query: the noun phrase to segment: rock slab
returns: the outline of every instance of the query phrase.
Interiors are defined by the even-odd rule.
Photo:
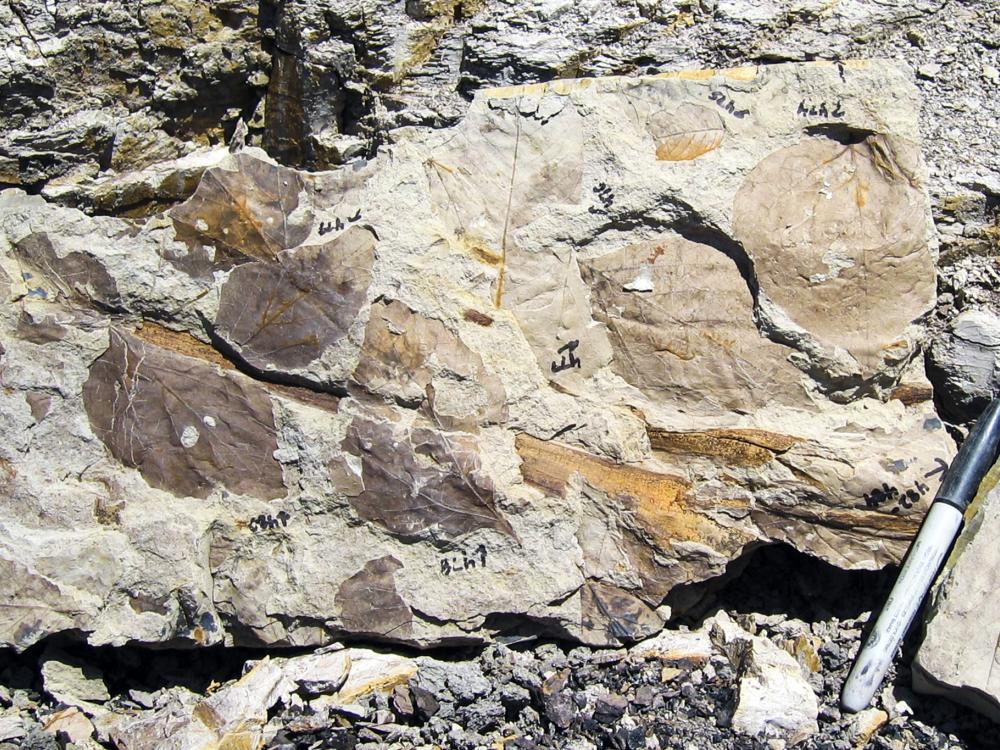
[[[924,315],[934,301],[934,246],[916,123],[917,95],[906,71],[881,60],[680,72],[642,78],[568,79],[480,92],[463,121],[439,131],[408,130],[370,159],[324,173],[293,170],[239,144],[202,162],[205,173],[185,200],[141,218],[92,216],[13,189],[0,193],[0,419],[8,439],[0,448],[0,591],[15,605],[0,612],[0,642],[21,650],[58,631],[83,632],[90,643],[321,645],[351,634],[422,646],[481,642],[529,627],[598,646],[632,642],[661,630],[668,592],[724,573],[729,562],[762,543],[784,542],[842,567],[871,569],[899,560],[953,450],[919,367]]]
[[[998,474],[995,466],[983,484],[992,481],[994,487],[973,505],[966,516],[967,522],[943,571],[935,585],[925,617],[925,635],[914,663],[914,687],[921,692],[944,695],[1000,722],[1000,596],[995,585],[995,578],[1000,566],[1000,554],[996,542],[1000,529],[1000,488],[995,487]]]

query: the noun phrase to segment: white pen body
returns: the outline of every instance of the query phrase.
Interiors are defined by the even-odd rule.
[[[933,502],[888,599],[850,673],[842,691],[841,704],[846,711],[857,712],[868,707],[875,692],[881,684],[898,646],[904,637],[962,524],[964,514],[958,508],[943,502]]]

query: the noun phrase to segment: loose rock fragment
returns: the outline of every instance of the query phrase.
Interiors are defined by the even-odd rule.
[[[793,657],[766,639],[746,633],[724,613],[719,613],[711,630],[713,639],[725,652],[737,671],[739,685],[735,708],[731,718],[731,725],[735,730],[762,740],[779,739],[794,744],[803,740],[818,730],[817,718],[818,708],[816,697]]]
[[[42,659],[41,672],[45,690],[57,700],[70,706],[86,706],[95,702],[104,702],[111,698],[100,671],[58,652],[50,652]]]
[[[1000,637],[997,626],[1000,609],[1000,596],[993,582],[1000,565],[1000,550],[996,542],[1000,529],[1000,488],[996,488],[997,470],[996,466],[983,482],[983,492],[969,511],[967,526],[963,530],[946,565],[935,586],[925,617],[925,635],[914,663],[914,687],[920,692],[942,695],[970,706],[996,721],[1000,721]]]

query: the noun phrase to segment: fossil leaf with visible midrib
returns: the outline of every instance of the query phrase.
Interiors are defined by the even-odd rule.
[[[324,245],[302,247],[279,253],[275,262],[253,262],[234,268],[221,290],[219,308],[215,323],[217,331],[250,364],[260,369],[287,369],[305,366],[322,355],[326,348],[344,337],[366,301],[375,255],[375,236],[367,229],[353,227]]]
[[[663,161],[686,161],[695,159],[719,147],[724,140],[725,132],[722,120],[718,113],[707,107],[691,104],[683,104],[673,109],[661,110],[650,117],[647,125],[656,145],[656,159]]]
[[[351,423],[342,446],[343,451],[360,459],[363,489],[347,496],[360,517],[379,524],[401,538],[440,541],[451,541],[478,529],[490,529],[514,537],[513,529],[496,506],[495,493],[491,480],[482,473],[476,445],[471,436],[417,427],[398,433],[391,424],[358,417]]]
[[[189,234],[211,244],[223,245],[242,255],[263,260],[273,260],[280,251],[294,247],[304,241],[311,231],[312,211],[300,209],[299,201],[304,189],[302,178],[293,170],[258,159],[246,154],[239,154],[233,157],[234,170],[218,167],[206,170],[193,196],[168,212],[180,231],[179,235]]]
[[[150,485],[180,496],[207,497],[218,484],[233,492],[271,500],[285,495],[281,467],[273,457],[277,444],[270,397],[258,386],[238,374],[220,374],[213,365],[148,344],[125,332],[111,328],[109,348],[93,364],[83,388],[83,402],[94,433],[124,465],[137,468]]]
[[[121,309],[122,301],[116,282],[97,258],[87,253],[75,250],[59,256],[47,233],[37,232],[28,235],[14,244],[14,249],[17,256],[55,284],[61,295],[91,302],[106,308]]]
[[[474,257],[500,268],[493,300],[497,308],[503,305],[508,253],[516,248],[515,233],[533,221],[539,209],[579,201],[581,193],[583,132],[582,117],[570,103],[562,102],[564,109],[549,119],[542,121],[503,109],[492,109],[466,125],[425,163],[432,208],[451,234],[453,242]]]

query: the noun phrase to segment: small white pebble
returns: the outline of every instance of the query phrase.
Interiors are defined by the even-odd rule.
[[[936,63],[929,63],[919,67],[917,73],[919,77],[931,80],[935,78],[940,73],[942,66]]]
[[[200,434],[196,427],[192,425],[188,425],[183,430],[180,437],[181,444],[184,448],[189,449],[195,446],[199,440]]]

